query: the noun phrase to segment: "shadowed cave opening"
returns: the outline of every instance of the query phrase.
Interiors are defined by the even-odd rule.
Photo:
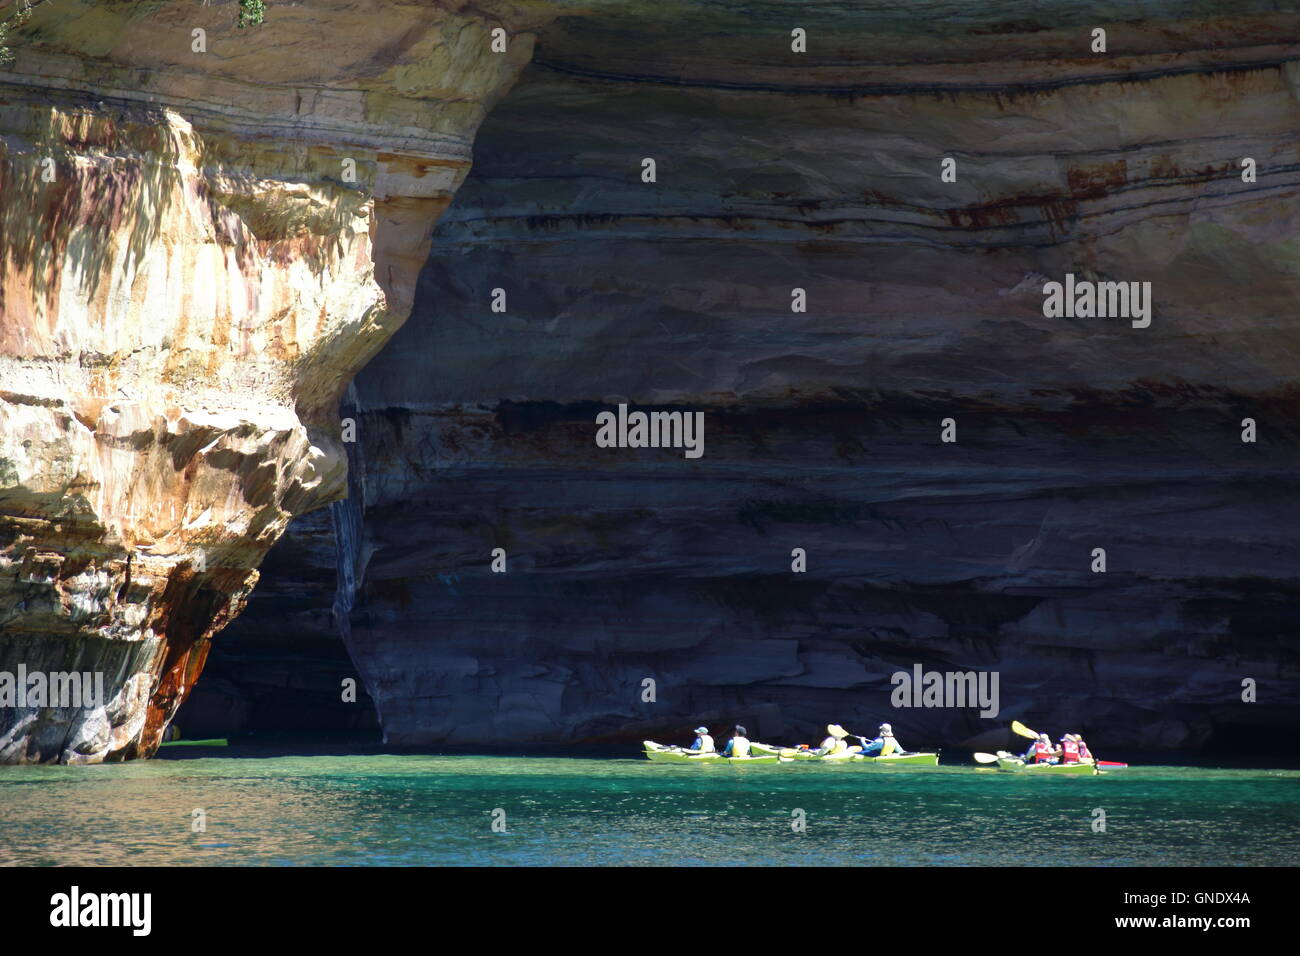
[[[1230,177],[1174,161],[1145,170],[1141,137],[1107,120],[1104,89],[1075,115],[1081,129],[1102,123],[1088,152],[1029,135],[1002,157],[1060,168],[1060,192],[1025,194],[1011,176],[945,201],[911,165],[941,154],[967,123],[1045,124],[1069,92],[1037,92],[1017,106],[990,97],[900,123],[889,100],[799,93],[797,110],[782,91],[668,87],[628,72],[595,77],[556,67],[587,29],[570,25],[542,38],[537,59],[478,132],[473,170],[436,230],[411,319],[357,378],[349,404],[359,425],[353,508],[361,527],[349,655],[336,622],[338,548],[327,510],[300,517],[268,557],[246,612],[214,641],[205,673],[176,719],[186,737],[329,732],[379,738],[375,703],[341,704],[339,681],[367,669],[393,746],[622,746],[706,721],[742,720],[763,737],[810,738],[827,719],[863,727],[889,717],[890,673],[910,668],[999,670],[1004,723],[1021,714],[1082,730],[1099,745],[1134,747],[1132,727],[1143,727],[1145,749],[1295,751],[1285,716],[1297,701],[1293,632],[1298,550],[1285,531],[1300,517],[1290,489],[1299,464],[1293,392],[1251,372],[1286,286],[1245,237],[1216,260],[1184,234],[1188,255],[1150,251],[1138,239],[1169,210],[1138,212],[1173,185],[1195,200],[1208,184],[1230,195]],[[1049,332],[1036,323],[1041,280],[1085,262],[1100,274],[1153,276],[1162,296],[1151,336],[1077,322]],[[708,452],[694,464],[667,450],[615,458],[592,445],[594,413],[617,402],[706,411]],[[893,712],[916,742],[951,745],[993,730],[971,713]],[[651,191],[636,176],[644,152],[659,152],[661,184]],[[1131,171],[1113,191],[1090,174],[1124,160]],[[651,674],[666,690],[653,707],[638,700],[637,688]],[[1243,371],[1225,384],[1221,338],[1228,339]],[[810,316],[790,314],[789,289],[810,289]],[[1216,303],[1210,332],[1190,334],[1178,326],[1207,319],[1199,299]],[[1088,554],[1104,542],[1111,562],[1104,576],[1089,572]],[[1244,416],[1265,422],[1258,445],[1238,440]],[[792,547],[810,553],[807,576],[788,573]],[[1240,703],[1241,678],[1259,680],[1261,703]],[[507,550],[511,574],[491,575],[487,554]],[[957,445],[939,443],[940,420],[959,422]],[[504,316],[487,306],[496,287],[510,296]],[[1213,130],[1188,129],[1189,156]]]

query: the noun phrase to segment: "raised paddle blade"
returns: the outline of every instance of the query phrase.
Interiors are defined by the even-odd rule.
[[[1017,720],[1013,720],[1011,724],[1011,730],[1015,733],[1023,737],[1035,739],[1040,735],[1036,732],[1031,730]]]
[[[998,759],[996,755],[986,753],[978,752],[973,755],[976,762],[983,764],[995,763]]]

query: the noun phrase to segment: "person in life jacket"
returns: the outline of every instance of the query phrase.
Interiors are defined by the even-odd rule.
[[[1087,761],[1095,760],[1086,743],[1078,733],[1072,736],[1078,747],[1080,760]]]
[[[862,755],[867,756],[886,756],[905,752],[900,743],[895,736],[889,723],[882,723],[879,728],[877,737],[869,742],[863,740]]]
[[[750,742],[746,736],[746,729],[740,725],[735,725],[732,738],[728,742],[723,752],[724,757],[748,757],[750,753]]]
[[[1040,733],[1037,739],[1033,742],[1022,756],[1026,762],[1037,763],[1055,763],[1059,752],[1053,748],[1049,736],[1045,733]]]
[[[821,743],[817,749],[821,756],[837,756],[847,751],[848,747],[846,742],[847,732],[838,724],[827,725],[827,736]]]
[[[695,740],[688,749],[693,752],[702,753],[711,753],[716,752],[715,744],[713,739],[710,735],[706,726],[701,725],[693,731],[697,736]]]
[[[1065,734],[1060,739],[1060,744],[1061,762],[1064,764],[1077,764],[1080,760],[1080,756],[1079,747],[1075,735],[1069,734]]]

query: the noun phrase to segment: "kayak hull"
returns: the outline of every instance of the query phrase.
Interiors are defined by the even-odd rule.
[[[652,741],[643,741],[643,752],[645,757],[653,762],[672,763],[709,763],[766,764],[804,762],[860,766],[869,765],[884,767],[931,767],[938,766],[938,752],[898,754],[885,757],[867,757],[854,753],[832,758],[825,758],[809,751],[802,751],[756,743],[751,743],[751,756],[740,758],[724,757],[719,754],[695,754],[680,748],[662,745]]]
[[[938,766],[939,756],[938,752],[921,752],[884,756],[869,756],[855,755],[853,762],[858,763],[869,763],[881,766]]]
[[[832,757],[823,757],[812,751],[776,747],[764,744],[751,744],[755,753],[778,755],[783,762],[798,761],[860,765],[869,764],[884,766],[937,766],[939,757],[938,752],[929,752],[896,754],[885,757],[875,756],[865,756],[857,752],[845,753]]]
[[[1007,757],[999,756],[997,762],[999,771],[1037,775],[1094,775],[1098,772],[1096,766],[1092,763],[1060,764],[1030,764],[1018,757]]]
[[[643,755],[652,762],[685,764],[700,763],[737,765],[738,764],[775,764],[779,762],[776,755],[757,755],[746,757],[725,757],[716,752],[703,754],[693,753],[678,748],[661,745],[651,741],[643,741]]]

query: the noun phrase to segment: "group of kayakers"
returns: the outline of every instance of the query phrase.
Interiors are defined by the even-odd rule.
[[[882,723],[875,738],[869,740],[862,736],[850,734],[837,724],[827,725],[827,736],[816,749],[802,743],[797,749],[811,752],[821,756],[836,756],[846,753],[859,753],[865,756],[888,756],[892,754],[906,752],[895,736],[889,723]],[[746,727],[736,725],[722,752],[723,757],[745,757],[750,755],[751,744],[747,737]],[[717,752],[714,741],[706,726],[699,726],[692,731],[697,735],[688,752],[701,754]],[[860,741],[860,745],[849,745],[847,740],[851,736]]]
[[[881,723],[876,736],[870,740],[861,735],[850,734],[839,724],[831,724],[826,727],[827,735],[815,749],[802,743],[797,749],[818,755],[834,757],[849,753],[867,756],[887,756],[906,752],[895,735],[889,723]],[[1074,764],[1094,759],[1086,743],[1079,734],[1064,733],[1055,746],[1047,733],[1040,733],[1021,757],[1027,763]],[[751,755],[751,745],[745,726],[735,725],[721,755],[727,757],[747,757]],[[714,740],[706,726],[701,725],[693,730],[696,736],[687,752],[697,754],[718,753]],[[861,743],[852,746],[847,742],[851,736]]]
[[[1021,757],[1028,763],[1074,764],[1093,759],[1090,750],[1079,734],[1063,734],[1055,747],[1047,733],[1040,733]]]
[[[733,732],[722,752],[722,756],[729,756],[746,757],[750,755],[751,744],[747,737],[746,728],[741,725],[735,725]],[[706,726],[700,725],[693,732],[697,735],[688,752],[704,754],[717,752],[714,740]]]
[[[689,752],[698,753],[712,753],[717,752],[713,737],[709,734],[709,727],[701,725],[693,731],[697,736],[689,748],[687,748]],[[746,746],[748,745],[748,740],[744,738],[745,728],[736,724],[735,732],[739,733]],[[734,742],[735,737],[731,738]]]
[[[894,734],[890,723],[883,723],[879,726],[877,736],[870,740],[862,736],[849,734],[838,724],[827,725],[827,736],[814,752],[821,756],[837,756],[843,753],[859,753],[865,756],[888,756],[895,753],[903,753],[905,750]],[[860,741],[860,745],[849,745],[847,739],[850,735]],[[799,749],[810,749],[804,745]]]

